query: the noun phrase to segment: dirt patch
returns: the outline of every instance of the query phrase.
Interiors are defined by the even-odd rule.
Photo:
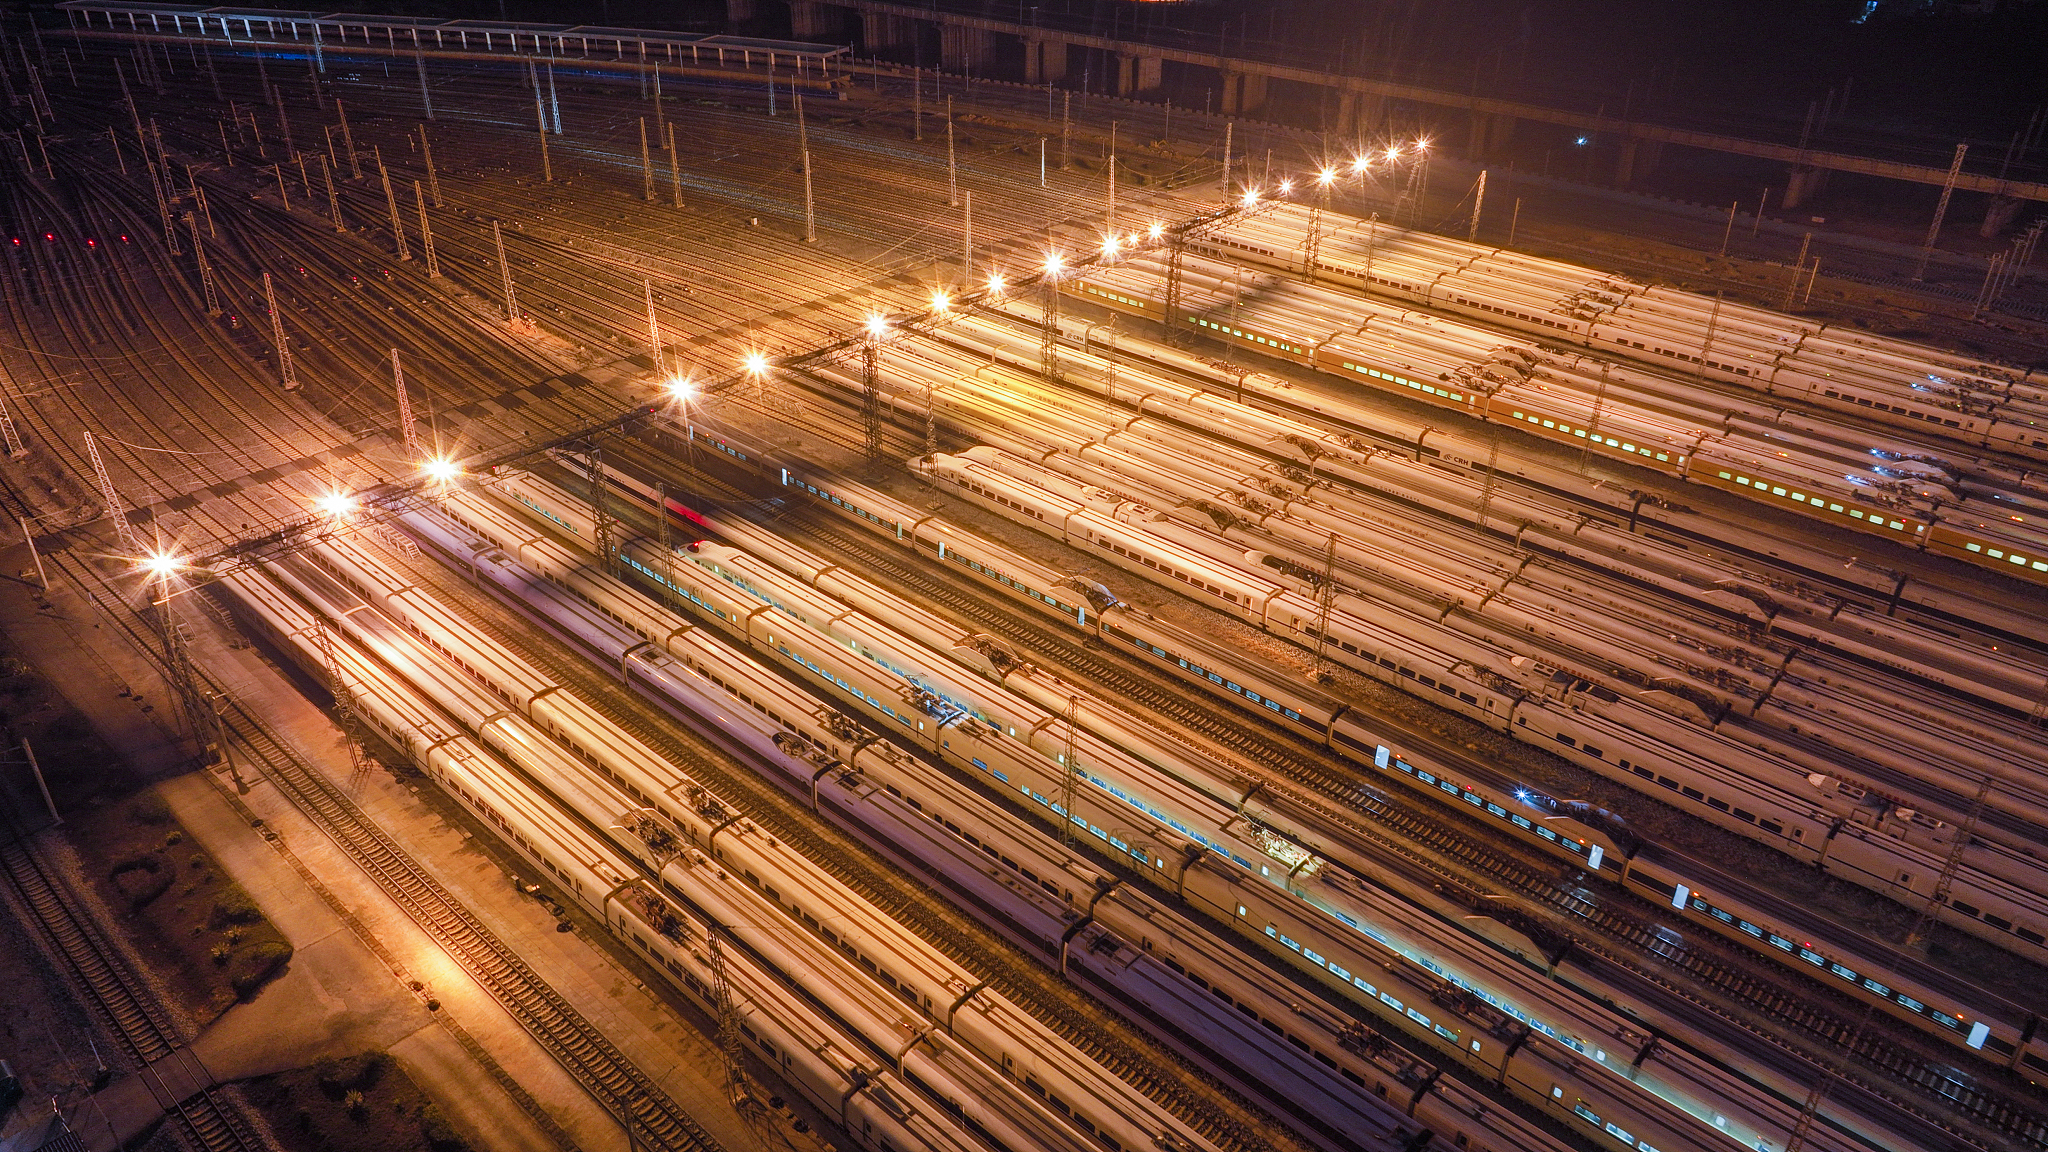
[[[66,829],[88,876],[106,905],[124,919],[120,927],[188,1009],[209,1020],[238,1000],[252,997],[290,958],[291,948],[246,892],[223,874],[216,861],[192,841],[153,792],[139,792],[114,802],[94,804],[68,818]]]
[[[406,1073],[384,1053],[372,1053],[334,1060],[249,1081],[244,1086],[249,1101],[265,1114],[276,1133],[288,1145],[310,1152],[464,1152],[469,1146]]]

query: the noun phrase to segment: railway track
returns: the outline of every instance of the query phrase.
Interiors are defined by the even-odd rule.
[[[1144,1042],[1106,1010],[1046,977],[1044,969],[1002,943],[962,910],[935,901],[921,883],[872,861],[860,843],[822,823],[799,816],[789,794],[762,776],[730,766],[722,752],[664,720],[656,721],[639,697],[586,661],[534,641],[493,598],[430,561],[418,561],[375,547],[380,559],[406,575],[483,634],[603,712],[626,731],[717,794],[729,798],[767,832],[827,868],[870,903],[958,961],[988,975],[988,986],[1024,1007],[1082,1053],[1181,1117],[1219,1145],[1248,1152],[1272,1146],[1259,1132],[1256,1114],[1234,1099],[1228,1112],[1163,1070],[1173,1059],[1144,1049]]]
[[[2001,1135],[2017,1137],[2048,1130],[2043,1111],[1981,1084],[1961,1082],[1944,1056],[1929,1056],[1895,1041],[1882,1030],[1856,1027],[1857,1007],[1836,996],[1795,992],[1778,981],[1760,979],[1709,944],[1675,945],[1666,931],[1607,900],[1589,900],[1577,889],[1307,755],[1238,717],[1221,714],[1162,686],[1157,677],[1076,645],[1064,634],[1004,609],[851,533],[821,514],[799,510],[802,539],[965,622],[998,635],[1045,666],[1076,677],[1237,755],[1240,770],[1285,802],[1462,892],[1476,908],[1483,892],[1506,889],[1552,914],[1577,946],[1658,985],[1773,1044],[1782,1042],[1749,1014],[1830,1047],[1925,1098],[1916,1100],[1869,1076],[1845,1073],[1865,1089],[1910,1112],[1941,1123],[1930,1108],[1947,1108]],[[1404,732],[1404,738],[1445,763],[1463,763],[1466,754],[1421,732]],[[1163,737],[1178,739],[1169,726],[1152,721]]]
[[[266,1152],[268,1147],[234,1099],[220,1086],[210,1086],[183,1100],[171,1098],[160,1073],[151,1072],[151,1066],[186,1053],[182,1036],[155,992],[129,966],[122,954],[64,891],[60,881],[26,836],[15,835],[0,845],[0,863],[10,887],[33,918],[51,952],[89,998],[189,1147],[206,1152]]]
[[[269,727],[200,669],[202,684],[227,702],[220,714],[226,737],[237,745],[241,756],[326,835],[407,915],[571,1074],[615,1115],[630,1118],[636,1137],[647,1146],[681,1152],[719,1152],[720,1146],[649,1076],[640,1070],[588,1019],[339,788],[276,737]],[[155,651],[155,639],[134,613],[111,611],[107,614],[130,642],[144,651]],[[58,560],[66,575],[88,588],[100,587],[104,599],[113,594],[95,567],[68,556]]]

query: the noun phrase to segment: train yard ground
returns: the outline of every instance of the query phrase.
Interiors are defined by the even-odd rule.
[[[27,455],[0,468],[56,579],[44,608],[26,575],[0,589],[9,636],[91,720],[294,947],[293,961],[274,984],[214,1020],[185,1018],[186,1039],[223,1083],[372,1049],[390,1051],[475,1147],[631,1149],[637,1138],[302,807],[260,759],[194,772],[146,625],[154,611],[124,569],[80,435],[97,434],[113,488],[146,538],[201,556],[295,520],[315,495],[403,479],[416,464],[394,426],[389,349],[397,347],[423,438],[459,456],[534,444],[663,394],[647,349],[647,309],[656,311],[666,369],[732,385],[701,399],[703,410],[762,443],[860,474],[857,421],[843,399],[734,378],[748,353],[786,354],[845,336],[873,312],[913,311],[959,276],[960,210],[949,206],[940,92],[925,92],[920,141],[901,79],[806,110],[818,184],[819,243],[804,244],[796,127],[786,102],[772,121],[759,91],[737,85],[673,93],[658,113],[618,78],[559,77],[565,133],[551,137],[553,181],[539,180],[532,97],[513,71],[436,72],[429,174],[405,77],[342,58],[314,89],[300,60],[267,63],[285,111],[263,101],[253,60],[222,55],[213,64],[237,106],[213,103],[206,73],[167,53],[153,146],[174,162],[180,256],[169,255],[117,85],[142,86],[127,46],[86,42],[66,50],[80,83],[58,106],[50,165],[18,166],[4,206],[19,242],[5,290],[20,345],[0,350]],[[405,771],[356,771],[314,685],[189,596],[173,606],[192,658],[265,735],[264,754],[316,772],[410,855],[724,1148],[816,1145],[787,1108],[742,1118],[725,1100],[712,1021],[662,988],[640,959],[592,944],[602,928],[528,888],[540,880],[456,804]],[[1039,140],[1060,144],[1034,95],[962,87],[955,143],[975,208],[976,268],[1022,267],[1049,238],[1085,245],[1107,206],[1094,155],[1038,184]],[[1896,907],[1653,807],[1597,778],[1343,672],[1334,686],[1367,708],[1524,772],[1558,792],[1633,811],[1654,835],[1767,877],[1873,935],[1895,940],[1912,922]],[[1730,288],[1775,305],[1787,238],[1754,242],[1726,260],[1681,248],[1700,228],[1666,218],[1663,241],[1631,241],[1575,222],[1582,201],[1562,194],[1521,210],[1527,247],[1633,269],[1655,265],[1696,289]],[[2014,315],[1971,328],[1968,303],[1833,277],[1822,270],[1813,311],[2000,352],[2039,347],[2048,328]],[[1169,619],[1285,661],[1297,652],[932,492],[895,471],[880,486],[1103,584]],[[1215,195],[1212,166],[1187,146],[1124,146],[1122,212],[1147,220],[1189,216]],[[384,187],[335,173],[346,231],[333,229],[320,176],[280,163],[280,130],[309,158],[327,149],[343,101],[358,150],[391,168],[395,212],[413,258],[398,261]],[[121,1047],[88,1009],[51,995],[51,1010],[16,1027],[55,1035],[31,1083],[72,1106],[86,1097],[76,1037],[96,1028],[103,1052]],[[1986,987],[2028,999],[2044,974],[1962,934],[1936,928],[1929,954]],[[659,148],[644,199],[637,121],[675,124],[680,210]],[[1142,122],[1151,111],[1106,102],[1077,109],[1077,151],[1106,149],[1110,119]],[[153,1124],[146,1099],[118,1068],[104,1128],[125,1136]],[[261,279],[275,286],[300,387],[281,390]],[[489,225],[502,220],[516,301],[509,326]],[[914,419],[889,429],[899,457],[921,450]],[[425,275],[420,220],[430,219],[441,277]],[[33,573],[36,559],[20,545],[0,554],[6,571]],[[1532,441],[1520,448],[1567,466],[1603,469]],[[1420,214],[1452,214],[1457,201],[1440,190]],[[1615,470],[1613,481],[1655,490],[1660,481]],[[271,1107],[257,1111],[273,1128],[296,1120]],[[1844,262],[1878,275],[1879,254]],[[209,316],[202,274],[219,300]]]

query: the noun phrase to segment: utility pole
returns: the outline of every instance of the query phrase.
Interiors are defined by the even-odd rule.
[[[277,357],[281,384],[287,391],[298,388],[291,353],[280,313],[275,298],[271,275],[265,271],[263,278],[266,300],[272,323],[273,339]]]
[[[1731,203],[1726,226],[1724,230],[1724,237],[1719,252],[1720,256],[1725,257],[1728,252],[1732,231],[1739,205],[1739,201]]]
[[[393,347],[390,351],[400,435],[410,460],[417,461],[423,459],[418,442],[416,427],[402,369],[399,348]]]
[[[493,220],[492,228],[498,263],[501,271],[504,303],[508,324],[516,324],[518,319],[512,274],[506,255],[500,223]]]
[[[1486,190],[1487,171],[1482,169],[1477,182],[1474,203],[1468,233],[1468,242],[1475,242],[1480,222]]]
[[[959,194],[953,113],[953,99],[948,95],[946,107],[946,118],[949,196],[949,206],[957,207],[959,203]]]
[[[1806,258],[1812,237],[1812,232],[1806,232],[1803,237],[1794,271],[1789,278],[1780,310],[1789,310],[1801,275],[1804,271]]]
[[[963,292],[972,291],[973,229],[972,196],[971,190],[963,193],[963,261],[962,278]]]
[[[1912,278],[1915,282],[1922,281],[1928,264],[1967,151],[1967,144],[1959,143],[1956,149]]]
[[[414,180],[414,186],[423,248],[430,278],[439,278],[438,265],[427,210],[426,200],[420,181]]]
[[[408,262],[411,258],[406,239],[403,233],[402,223],[395,196],[387,168],[381,158],[381,148],[375,152],[375,160],[387,201],[390,221],[394,234],[398,259]]]

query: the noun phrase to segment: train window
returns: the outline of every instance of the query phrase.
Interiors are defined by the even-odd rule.
[[[2011,927],[2011,921],[1995,915],[1987,913],[1982,917],[1986,923],[2003,931],[2009,931]]]
[[[2036,932],[2023,926],[2014,928],[2014,933],[2029,942],[2038,945],[2048,943],[2048,937],[2044,937],[2041,933]]]
[[[1707,798],[1706,802],[1708,806],[1720,811],[1725,812],[1730,811],[1730,806],[1724,801],[1714,798]]]
[[[1679,786],[1677,782],[1671,778],[1663,776],[1657,776],[1657,781],[1660,785],[1668,789],[1677,790]]]
[[[1683,795],[1696,801],[1705,799],[1704,793],[1700,790],[1687,786],[1680,789]]]
[[[1651,770],[1640,766],[1635,766],[1631,769],[1634,774],[1647,779],[1654,779],[1655,775]],[[1625,762],[1623,766],[1627,766]]]
[[[1738,818],[1748,822],[1753,822],[1757,819],[1754,814],[1738,807],[1732,808],[1732,814]]]
[[[1783,825],[1776,821],[1758,819],[1758,826],[1763,829],[1774,834],[1783,834]]]
[[[1948,905],[1953,909],[1967,915],[1974,917],[1979,915],[1979,909],[1973,905],[1963,901],[1951,899]]]

